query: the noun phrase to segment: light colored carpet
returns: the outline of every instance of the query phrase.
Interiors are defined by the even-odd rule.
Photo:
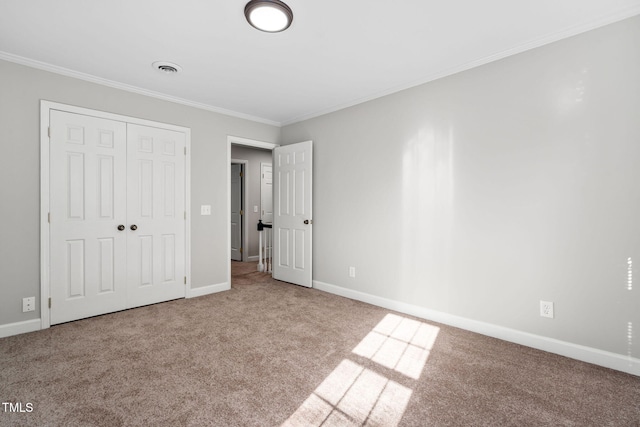
[[[33,403],[32,413],[6,413],[0,408],[0,425],[21,426],[307,426],[354,425],[447,426],[640,426],[640,378],[442,325],[435,324],[315,290],[273,281],[268,275],[256,272],[255,264],[234,263],[234,277],[231,291],[187,300],[178,300],[55,326],[47,330],[0,339],[0,398],[4,402]]]

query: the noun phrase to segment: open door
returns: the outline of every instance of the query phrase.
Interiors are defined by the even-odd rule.
[[[312,149],[312,140],[300,143],[277,147],[273,151],[273,233],[274,239],[273,278],[307,287],[312,287]]]

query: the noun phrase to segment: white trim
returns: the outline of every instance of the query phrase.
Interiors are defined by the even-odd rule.
[[[478,321],[430,309],[373,295],[314,280],[313,287],[319,290],[344,297],[436,322],[441,323],[496,338],[593,364],[640,376],[640,359],[542,336],[483,322]]]
[[[281,126],[280,122],[275,121],[227,109],[193,101],[138,87],[88,74],[13,54],[4,51],[0,51],[0,59],[10,62],[38,69],[73,78],[121,90],[175,103],[203,110],[210,111],[221,114],[279,127]]]
[[[105,119],[124,122],[133,124],[170,130],[185,133],[190,137],[190,128],[178,125],[160,122],[113,113],[66,104],[45,100],[41,100],[41,111],[57,110],[67,112]],[[47,116],[46,122],[48,127],[49,120]],[[189,151],[186,156],[190,156]]]
[[[185,289],[185,298],[191,287],[191,211],[190,207],[191,203],[190,193],[191,189],[191,129],[186,127],[127,116],[69,105],[45,100],[41,100],[40,113],[40,142],[41,146],[40,161],[40,253],[41,257],[40,266],[41,279],[40,300],[40,317],[38,321],[43,329],[50,328],[50,310],[48,304],[48,300],[50,296],[50,280],[49,273],[50,255],[49,251],[50,243],[49,235],[50,231],[48,219],[50,194],[49,179],[50,175],[49,160],[49,140],[48,131],[50,124],[50,110],[56,110],[151,127],[165,129],[185,133],[185,145],[186,149],[185,162],[185,209],[186,213],[185,228],[185,272],[187,285]]]
[[[31,332],[37,331],[41,329],[41,319],[33,319],[31,320],[17,322],[8,324],[0,325],[0,338]]]
[[[188,288],[186,298],[193,298],[216,293],[232,289],[228,282],[224,282],[226,283],[222,283],[193,288]]]
[[[247,262],[252,262],[259,261],[259,256],[257,255],[255,256],[250,256],[247,258]]]
[[[184,293],[185,299],[191,288],[191,128],[182,128],[186,139],[185,146],[187,150],[184,161],[184,208],[186,217],[184,227],[184,274],[187,278],[187,285]]]
[[[296,117],[281,122],[282,127],[331,113],[411,88],[455,74],[539,47],[617,22],[640,14],[640,6],[635,5],[621,11],[601,17],[595,20],[568,28],[502,51],[468,62],[435,72],[425,77],[409,83],[393,87],[374,94]]]
[[[413,82],[391,88],[372,95],[299,116],[280,122],[243,113],[185,99],[114,81],[36,60],[9,53],[4,51],[0,51],[0,59],[38,69],[130,92],[225,115],[235,117],[279,127],[285,126],[327,114],[413,87],[432,81],[538,47],[589,31],[640,14],[640,6],[635,5],[612,14],[607,15],[586,23],[580,24],[503,51],[434,73],[426,77]]]
[[[186,214],[185,227],[185,269],[186,283],[185,298],[192,286],[191,277],[191,207],[191,128],[182,128],[186,138],[185,175],[185,210]]]
[[[227,139],[229,146],[232,144],[264,149],[268,150],[272,150],[281,145],[279,144],[262,141],[246,138],[236,136],[228,135]]]
[[[231,198],[231,184],[230,180],[231,172],[231,145],[239,145],[270,150],[272,150],[280,145],[278,144],[229,135],[227,137],[227,168],[226,179],[227,197],[226,214],[227,218],[226,222],[227,226],[227,254],[226,259],[228,283],[231,283],[231,250],[230,246],[231,238],[231,228],[230,224],[231,220],[230,216]]]
[[[49,184],[50,173],[49,162],[50,155],[49,150],[49,136],[50,110],[54,107],[47,101],[41,101],[40,118],[40,197],[40,281],[40,314],[41,328],[45,329],[50,327],[50,311],[48,305],[48,300],[50,296],[50,288],[49,265],[50,255],[49,250],[50,246],[49,241],[49,224],[48,219],[50,208],[49,203],[50,199],[49,194],[50,191]]]
[[[242,202],[243,208],[245,214],[241,216],[242,228],[242,246],[243,250],[242,255],[242,262],[246,262],[248,258],[249,237],[248,222],[246,219],[249,204],[248,203],[247,185],[248,167],[248,160],[235,159],[231,159],[231,164],[242,164],[242,172],[243,174],[241,182],[243,198]]]

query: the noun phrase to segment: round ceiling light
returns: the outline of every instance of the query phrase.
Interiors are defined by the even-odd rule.
[[[291,25],[293,18],[293,14],[290,8],[284,2],[277,0],[252,0],[246,4],[244,13],[248,22],[256,29],[266,32],[280,32],[285,30]]]

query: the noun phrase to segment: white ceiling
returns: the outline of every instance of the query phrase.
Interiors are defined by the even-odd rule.
[[[0,0],[0,58],[208,109],[277,125],[291,123],[387,94],[635,15],[640,14],[640,0],[447,0],[401,0],[394,2],[378,0],[285,0],[295,14],[292,26],[284,33],[272,34],[257,31],[246,22],[243,13],[246,0]],[[184,71],[175,75],[163,74],[150,65],[159,59],[181,65]]]

